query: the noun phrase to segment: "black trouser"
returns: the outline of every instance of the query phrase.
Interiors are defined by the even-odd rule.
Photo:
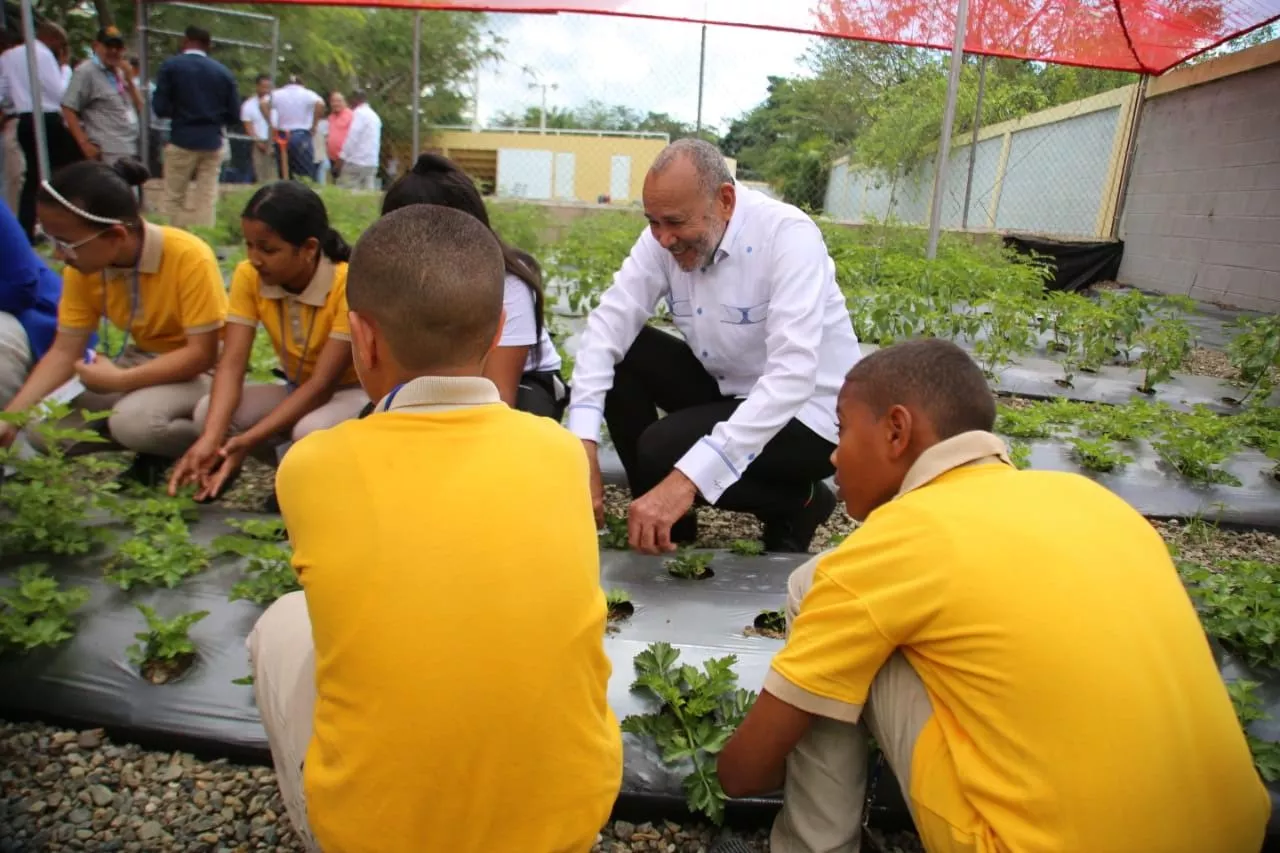
[[[26,164],[25,175],[19,201],[18,219],[29,240],[33,239],[36,220],[36,198],[41,179],[39,172],[33,114],[28,112],[18,115],[17,140],[23,152]],[[83,156],[73,137],[63,124],[61,113],[47,112],[43,113],[50,169],[52,173],[64,166],[82,160]]]
[[[674,336],[646,325],[616,368],[613,385],[605,399],[605,417],[608,429],[626,473],[632,496],[639,498],[670,474],[681,457],[701,438],[731,416],[743,400],[725,396],[686,343]],[[799,512],[812,495],[813,485],[834,473],[830,458],[835,446],[794,418],[781,429],[716,504],[718,508],[753,514],[766,524],[784,521]],[[673,540],[689,541],[696,537],[696,519],[689,515],[672,528]],[[668,414],[659,420],[658,409]]]

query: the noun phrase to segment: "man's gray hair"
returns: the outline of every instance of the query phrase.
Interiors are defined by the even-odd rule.
[[[709,196],[713,196],[721,186],[727,183],[732,184],[734,180],[723,155],[715,146],[705,140],[694,138],[682,138],[671,143],[658,154],[651,167],[651,172],[660,173],[681,157],[687,158],[692,164],[698,177],[700,187]]]

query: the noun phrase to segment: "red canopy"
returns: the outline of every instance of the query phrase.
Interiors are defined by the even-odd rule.
[[[1223,42],[1280,18],[1280,0],[970,0],[965,50],[973,53],[1091,67],[1158,74]],[[559,0],[277,0],[271,1],[320,5],[377,6],[416,9],[528,13],[576,12],[742,26],[943,49],[953,48],[956,0]]]

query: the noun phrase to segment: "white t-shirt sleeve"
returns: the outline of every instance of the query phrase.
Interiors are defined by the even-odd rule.
[[[505,279],[503,304],[506,314],[503,330],[498,346],[507,347],[534,346],[538,341],[537,328],[535,318],[535,304],[531,289],[518,277],[508,274]]]

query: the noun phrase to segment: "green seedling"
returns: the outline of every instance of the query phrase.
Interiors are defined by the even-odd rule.
[[[1112,472],[1134,461],[1132,457],[1118,450],[1111,441],[1104,438],[1088,438],[1077,436],[1069,440],[1075,459],[1085,468],[1091,471],[1102,473]]]
[[[758,556],[765,553],[763,542],[756,540],[750,540],[738,539],[730,543],[729,550],[734,554],[740,556]]]
[[[1028,468],[1030,464],[1031,449],[1029,445],[1023,442],[1013,442],[1009,444],[1009,454],[1010,460],[1016,468],[1020,470]]]
[[[135,604],[146,622],[146,630],[134,635],[139,642],[130,646],[127,651],[129,659],[140,666],[143,676],[154,684],[163,684],[182,674],[194,660],[196,649],[188,634],[191,627],[209,615],[207,611],[188,612],[167,620],[160,617],[154,609],[144,604]]]
[[[606,591],[605,595],[609,621],[620,621],[630,617],[634,614],[634,607],[629,594],[625,590],[614,588]]]
[[[605,518],[606,527],[600,534],[600,541],[603,548],[610,550],[620,550],[624,551],[629,549],[629,531],[627,518],[606,513]]]
[[[286,594],[301,589],[291,563],[292,552],[287,542],[280,541],[284,530],[282,522],[274,521],[254,520],[229,523],[239,530],[241,534],[218,536],[211,545],[217,554],[238,556],[247,559],[242,578],[231,587],[229,600],[243,600],[265,606]]]
[[[998,413],[995,428],[996,432],[1009,437],[1027,439],[1043,439],[1051,437],[1057,433],[1056,425],[1044,407],[1034,406],[1023,408],[1015,408],[1003,405],[998,407]]]
[[[1154,394],[1157,386],[1168,381],[1181,366],[1190,352],[1192,344],[1192,333],[1188,324],[1179,317],[1167,316],[1159,319],[1138,333],[1137,341],[1144,349],[1137,362],[1145,373],[1139,390],[1147,394]]]
[[[1280,366],[1280,320],[1274,314],[1262,317],[1236,319],[1230,326],[1241,331],[1228,342],[1227,351],[1230,360],[1238,374],[1236,382],[1247,390],[1237,401],[1242,406],[1256,397],[1264,398],[1269,395],[1275,384],[1276,369]]]
[[[628,716],[620,724],[624,732],[652,739],[661,750],[663,764],[691,768],[683,783],[690,811],[704,815],[717,825],[723,824],[726,797],[716,775],[715,758],[743,719],[756,697],[755,693],[736,687],[737,676],[732,668],[738,660],[732,655],[706,661],[701,670],[688,664],[677,665],[681,653],[663,641],[651,645],[635,657],[636,679],[630,688],[657,701],[658,707],[655,712]]]
[[[1185,563],[1178,566],[1207,632],[1221,640],[1228,649],[1254,666],[1269,669],[1280,669],[1280,566],[1253,560],[1222,560],[1209,567]]]
[[[16,585],[0,589],[0,649],[18,649],[26,651],[40,647],[54,647],[74,636],[74,622],[71,616],[91,598],[89,590],[82,587],[62,589],[56,579],[45,574],[48,567],[41,565],[23,565],[17,572]]]
[[[753,627],[756,632],[764,636],[779,639],[785,638],[787,627],[786,613],[785,609],[761,611],[755,618],[753,622]]]
[[[1167,422],[1159,438],[1152,445],[1162,460],[1187,479],[1204,484],[1240,485],[1239,479],[1219,466],[1238,452],[1242,444],[1240,428],[1228,418],[1221,417],[1202,407],[1197,407],[1193,414],[1184,414]]]
[[[1260,683],[1247,680],[1237,680],[1227,683],[1227,689],[1240,724],[1246,731],[1246,739],[1254,759],[1254,763],[1263,779],[1270,783],[1280,781],[1280,743],[1265,741],[1248,732],[1248,728],[1255,722],[1271,719],[1265,711],[1261,699],[1254,693]]]
[[[703,579],[713,576],[713,571],[710,567],[713,557],[712,552],[696,552],[688,548],[680,550],[676,556],[667,560],[665,564],[669,574],[675,577],[685,579]]]
[[[136,586],[160,586],[172,588],[185,578],[201,571],[208,565],[210,555],[205,549],[191,541],[187,525],[180,515],[160,516],[143,515],[137,518],[133,536],[121,544],[116,554],[107,561],[105,578],[126,591]]]

